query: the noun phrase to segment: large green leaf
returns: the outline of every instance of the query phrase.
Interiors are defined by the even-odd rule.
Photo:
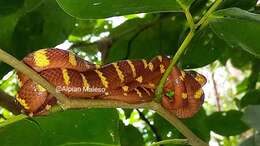
[[[241,9],[235,8],[231,8],[229,9],[219,10],[209,17],[209,25],[216,34],[222,39],[226,41],[229,45],[241,48],[258,57],[260,57],[260,42],[258,38],[259,38],[260,30],[260,15],[251,13],[247,11]]]
[[[51,146],[64,145],[68,146],[73,145],[73,146],[78,145],[99,146],[101,145],[112,146],[119,145],[119,138],[118,115],[116,111],[111,109],[92,109],[88,110],[69,110],[64,112],[56,113],[47,116],[37,117],[33,118],[33,122],[26,119],[12,124],[7,126],[0,129],[1,145],[6,146],[14,145],[25,146]]]
[[[111,62],[122,59],[126,59],[130,58],[134,59],[141,58],[151,58],[159,54],[164,55],[172,55],[177,49],[179,45],[178,43],[180,34],[181,34],[184,28],[185,21],[185,16],[178,14],[167,14],[160,17],[153,17],[149,15],[143,19],[139,18],[127,21],[111,32],[111,36],[117,36],[121,34],[126,34],[120,37],[116,37],[115,41],[109,51],[108,55],[107,62]],[[124,32],[128,31],[128,33]]]
[[[195,114],[192,118],[184,119],[182,120],[187,127],[195,133],[193,134],[195,134],[203,140],[208,142],[210,139],[210,127],[211,125],[207,123],[207,117],[206,112],[202,107],[199,112]]]
[[[211,31],[209,28],[205,28],[205,29],[196,34],[196,35],[192,41],[187,48],[187,52],[185,52],[185,54],[181,59],[181,63],[182,61],[183,68],[195,68],[202,67],[209,64],[213,62],[217,59],[225,52],[228,45]]]
[[[143,0],[139,1],[119,0],[57,0],[57,1],[62,8],[69,14],[75,17],[82,19],[93,19],[104,18],[114,16],[118,16],[123,15],[140,13],[159,12],[171,12],[182,11],[181,7],[180,6],[177,2],[177,0],[166,0],[162,1],[158,0]],[[183,3],[188,6],[195,0],[179,0]]]
[[[23,11],[25,12],[29,12],[34,9],[38,7],[43,1],[44,0],[0,0],[0,16],[7,15],[14,13],[15,13],[21,9],[25,10]]]
[[[24,0],[0,0],[0,16],[6,15],[12,13],[16,12],[18,10],[23,6]]]
[[[36,123],[33,122],[26,119],[12,124],[5,127],[0,128],[1,146],[13,146],[17,145],[22,146],[39,146],[41,142],[43,139],[41,138],[42,134],[41,130]]]
[[[0,48],[7,50],[8,50],[9,53],[12,53],[12,55],[17,55],[19,54],[18,50],[16,51],[14,47],[13,48],[12,38],[16,25],[21,16],[28,12],[34,8],[37,8],[41,2],[42,1],[29,0],[21,1],[13,0],[9,1],[1,0],[0,9],[0,27],[3,29],[0,29]],[[0,78],[8,72],[11,68],[11,67],[7,65],[0,61]],[[25,51],[23,50],[19,50],[20,51]]]
[[[9,52],[13,52],[14,54],[14,50],[11,50],[12,48],[12,37],[16,26],[21,16],[25,15],[25,13],[29,12],[29,11],[39,7],[39,6],[42,2],[42,0],[25,0],[22,6],[13,10],[11,14],[3,16],[0,17],[0,27],[4,29],[0,29],[0,36],[1,34],[0,41],[0,47],[6,49],[10,50]],[[16,0],[9,1],[1,0],[1,3],[4,2],[3,6],[7,8],[12,8],[12,6],[9,6],[10,4],[15,5],[20,4],[14,1]],[[5,3],[9,3],[8,5],[4,5]],[[2,6],[1,4],[0,8]],[[4,13],[4,10],[3,11]]]
[[[24,7],[9,15],[5,15],[4,17],[0,17],[0,27],[5,29],[0,29],[0,47],[4,49],[19,59],[21,59],[28,53],[41,48],[50,47],[54,47],[59,44],[63,42],[68,36],[71,32],[74,26],[75,22],[74,18],[71,17],[62,11],[62,10],[55,1],[51,0],[46,0],[43,2],[39,1],[38,3],[33,0],[27,0]],[[8,68],[0,62],[0,77],[5,74],[8,70]]]
[[[144,142],[142,136],[142,135],[138,130],[138,129],[131,125],[125,126],[121,121],[120,124],[120,131],[119,129],[120,135],[120,142],[121,146],[144,146]]]
[[[260,131],[260,123],[259,125],[260,121],[260,105],[255,105],[251,106],[252,105],[248,106],[245,110],[245,112],[243,117],[243,121],[244,121],[253,128],[258,129],[256,130]]]
[[[184,137],[176,128],[163,118],[157,114],[155,114],[154,117],[154,126],[156,131],[158,135],[162,140],[173,139],[184,138]],[[167,144],[169,145],[164,145],[167,146],[171,146],[171,144]]]
[[[219,7],[219,9],[221,9],[233,7],[237,7],[243,9],[248,10],[255,7],[258,0],[224,0]]]
[[[227,112],[216,112],[212,114],[208,117],[207,122],[209,125],[210,129],[216,133],[217,133],[224,136],[228,136],[237,135],[243,132],[248,129],[247,125],[241,120],[243,113],[238,111],[232,110],[231,110]]]
[[[74,19],[63,12],[59,7],[55,1],[51,0],[46,0],[38,9],[27,14],[20,18],[15,28],[13,36],[13,43],[16,49],[26,49],[27,51],[42,48],[49,47],[53,47],[63,42],[68,36],[71,32],[73,28],[75,23]],[[49,10],[47,11],[41,11],[43,10]],[[21,53],[19,54],[26,55]]]

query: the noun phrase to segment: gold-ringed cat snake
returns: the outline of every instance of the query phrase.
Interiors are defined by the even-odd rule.
[[[29,54],[22,61],[37,72],[44,78],[56,87],[69,98],[103,99],[106,100],[117,100],[129,103],[141,103],[153,100],[154,91],[162,76],[170,63],[170,59],[166,57],[158,56],[150,60],[141,59],[139,60],[124,60],[101,66],[100,67],[96,65],[84,60],[70,52],[65,50],[52,48],[48,49],[42,49]],[[169,111],[173,113],[180,118],[187,118],[193,116],[200,108],[204,100],[204,95],[202,87],[206,82],[206,78],[202,75],[193,71],[183,71],[175,66],[168,78],[164,87],[164,95],[161,104]],[[20,83],[20,89],[18,92],[16,99],[23,107],[27,113],[34,114],[39,114],[47,109],[46,107],[56,104],[56,99],[49,94],[45,89],[20,72],[17,72]]]

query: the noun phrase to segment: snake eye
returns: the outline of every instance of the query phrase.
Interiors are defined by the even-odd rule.
[[[201,74],[198,73],[194,71],[188,71],[187,73],[193,77],[201,86],[205,85],[207,81],[206,77],[205,77]]]
[[[187,73],[193,77],[193,78],[197,78],[196,77],[198,73],[194,71],[188,71]]]

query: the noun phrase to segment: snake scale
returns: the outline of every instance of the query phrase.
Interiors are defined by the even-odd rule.
[[[69,98],[101,99],[106,100],[117,100],[132,104],[147,102],[153,100],[154,91],[163,74],[169,65],[170,61],[169,57],[157,56],[150,60],[141,59],[137,60],[123,60],[109,64],[99,66],[84,60],[68,51],[54,48],[47,49],[41,49],[26,56],[22,61],[34,70],[58,89]],[[200,108],[204,100],[204,95],[202,87],[206,82],[206,78],[202,75],[193,71],[185,71],[181,70],[175,66],[174,68],[168,77],[163,90],[164,95],[161,103],[164,108],[173,113],[180,118],[187,118],[193,116]],[[39,115],[44,111],[48,110],[50,106],[56,104],[56,98],[51,95],[42,87],[20,72],[17,73],[20,83],[20,89],[17,94],[16,99],[23,107],[27,114]]]

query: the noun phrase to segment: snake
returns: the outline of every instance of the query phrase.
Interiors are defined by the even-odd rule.
[[[81,58],[70,51],[54,48],[47,48],[38,50],[29,54],[23,58],[22,62],[30,67],[50,83],[55,86],[57,90],[67,96],[67,98],[76,99],[89,99],[112,100],[121,101],[130,104],[138,104],[147,102],[151,102],[154,98],[156,88],[169,65],[170,65],[171,59],[166,56],[157,56],[151,59],[141,59],[121,60],[109,64],[101,65],[97,65]],[[179,118],[187,118],[191,117],[198,112],[204,101],[204,93],[202,88],[205,84],[207,80],[203,75],[193,71],[183,71],[176,66],[175,65],[167,78],[166,82],[163,88],[163,96],[160,104],[168,111],[174,114]],[[16,99],[26,113],[32,115],[40,115],[46,111],[48,111],[53,105],[57,104],[57,99],[50,94],[47,90],[24,74],[18,71],[17,74],[19,81],[19,91],[17,92]]]

